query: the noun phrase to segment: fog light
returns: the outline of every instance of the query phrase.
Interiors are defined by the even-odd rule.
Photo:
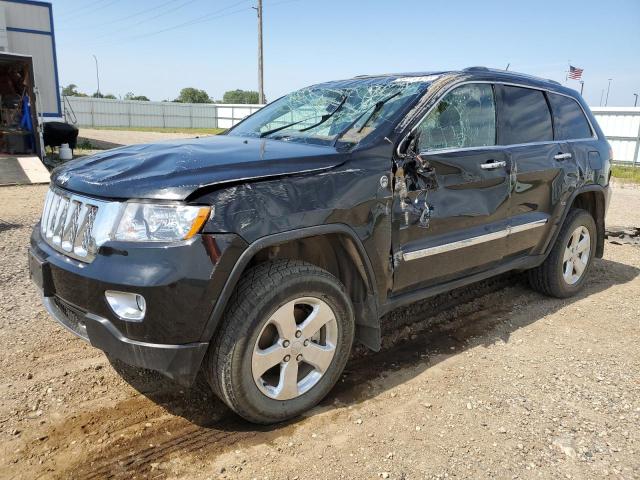
[[[142,321],[146,312],[146,302],[143,296],[139,294],[115,291],[106,291],[105,296],[112,310],[120,319],[128,321]]]

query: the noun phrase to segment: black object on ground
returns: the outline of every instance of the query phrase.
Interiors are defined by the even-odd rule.
[[[58,147],[63,144],[67,143],[71,149],[75,149],[79,131],[77,127],[63,122],[46,122],[44,125],[44,132],[43,134],[45,146],[54,147]]]
[[[625,244],[632,245],[640,245],[640,227],[614,227],[616,226],[607,228],[605,236],[610,243],[617,245],[621,245]]]

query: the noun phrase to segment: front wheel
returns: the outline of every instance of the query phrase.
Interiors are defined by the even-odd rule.
[[[243,276],[226,310],[224,322],[208,353],[205,365],[207,378],[214,391],[227,405],[244,418],[255,423],[269,424],[293,418],[317,404],[337,382],[349,356],[354,336],[354,315],[352,305],[343,285],[330,273],[316,266],[300,261],[279,260],[257,266]]]
[[[582,289],[593,259],[596,246],[596,227],[594,219],[587,211],[580,209],[572,209],[567,216],[554,245],[547,259],[539,266],[529,271],[529,280],[532,287],[542,293],[559,298],[564,298],[574,295]]]

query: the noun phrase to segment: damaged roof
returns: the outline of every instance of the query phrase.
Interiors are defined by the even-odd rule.
[[[479,66],[475,66],[457,70],[428,71],[416,72],[388,73],[382,74],[359,75],[353,78],[358,79],[389,78],[393,79],[412,78],[421,77],[432,80],[440,76],[447,75],[458,75],[468,77],[486,77],[490,75],[491,79],[507,81],[509,80],[527,83],[538,86],[545,85],[550,89],[556,90],[558,87],[565,88],[557,81],[528,74],[505,70],[495,69]]]

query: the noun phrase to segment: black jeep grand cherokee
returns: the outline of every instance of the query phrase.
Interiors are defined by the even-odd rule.
[[[315,85],[280,98],[235,126],[223,136],[121,148],[69,163],[55,170],[40,224],[34,228],[29,257],[32,278],[42,290],[44,305],[56,320],[89,343],[130,364],[157,370],[183,384],[190,384],[201,369],[214,391],[236,412],[252,422],[269,423],[291,418],[318,403],[339,379],[355,339],[374,350],[380,349],[380,317],[396,307],[509,270],[528,270],[533,288],[563,298],[581,290],[593,258],[603,256],[604,216],[609,197],[610,147],[581,96],[556,82],[479,67],[453,72],[367,76]]]

